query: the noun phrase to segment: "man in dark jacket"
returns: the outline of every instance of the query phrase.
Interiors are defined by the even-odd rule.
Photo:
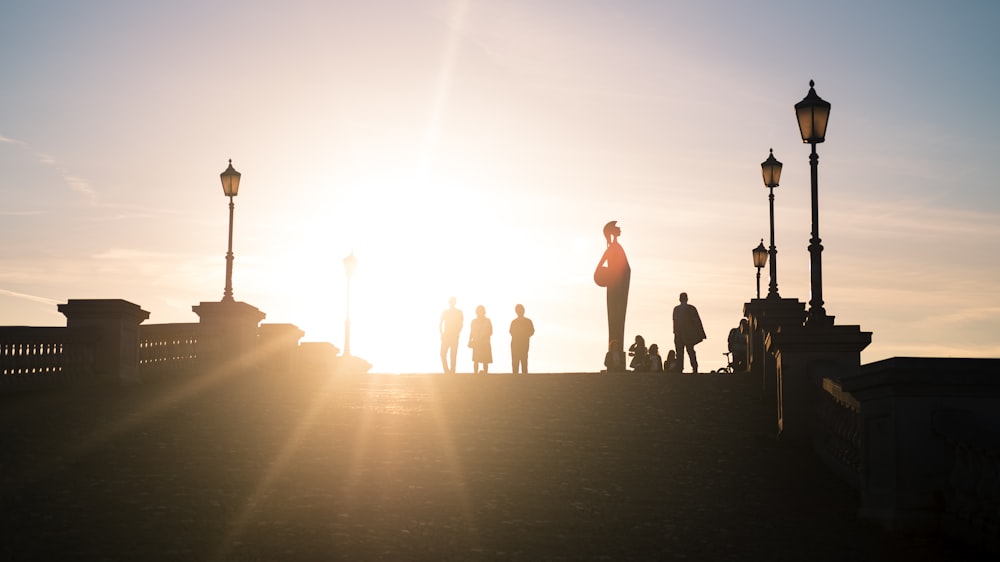
[[[673,309],[673,325],[675,349],[677,357],[677,371],[682,373],[684,366],[684,352],[686,349],[694,373],[698,373],[698,364],[694,346],[704,340],[706,336],[700,317],[696,308],[688,303],[688,296],[686,292],[682,292],[679,297],[680,303]]]

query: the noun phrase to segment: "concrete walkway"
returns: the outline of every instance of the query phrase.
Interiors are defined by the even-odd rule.
[[[938,537],[893,535],[857,522],[855,493],[805,452],[777,445],[755,379],[747,375],[697,375],[655,374],[447,375],[330,377],[266,374],[206,377],[125,388],[75,390],[0,397],[0,560],[734,560],[805,561],[986,559]]]

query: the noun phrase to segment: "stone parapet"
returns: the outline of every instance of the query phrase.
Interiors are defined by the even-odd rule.
[[[861,516],[893,528],[936,527],[941,511],[941,502],[950,489],[949,477],[955,462],[953,451],[939,429],[946,426],[1000,429],[1000,359],[934,358],[897,357],[865,365],[855,373],[840,379],[843,389],[851,393],[861,404],[862,462],[861,485]],[[978,425],[955,425],[947,422],[962,417],[976,420]],[[952,429],[951,440],[962,440]]]
[[[205,368],[243,368],[252,366],[256,358],[257,332],[259,324],[267,315],[250,304],[239,301],[219,301],[217,302],[203,302],[191,308],[199,316],[202,327],[198,342],[198,360]]]
[[[795,299],[774,297],[754,299],[744,305],[744,315],[748,322],[748,343],[750,372],[761,380],[761,396],[768,404],[777,407],[780,389],[777,383],[777,366],[774,354],[768,352],[766,344],[768,335],[785,327],[789,329],[801,327],[806,316],[805,303]]]
[[[787,325],[767,334],[765,345],[767,351],[775,356],[777,369],[778,433],[787,440],[805,440],[812,436],[813,413],[816,407],[816,389],[821,387],[823,378],[838,379],[856,372],[860,366],[860,352],[871,343],[871,332],[865,332],[855,325],[830,325],[792,326]]]
[[[274,324],[261,324],[258,329],[257,355],[259,365],[270,370],[282,373],[286,373],[294,368],[299,342],[306,333],[294,325],[287,323],[276,323]]]
[[[97,340],[93,349],[94,359],[93,367],[95,379],[117,382],[134,382],[139,380],[138,372],[139,362],[139,325],[149,317],[149,313],[136,304],[120,299],[71,299],[67,303],[58,305],[58,310],[66,316],[68,329],[85,330],[96,334]],[[72,354],[73,350],[69,348],[68,353]]]

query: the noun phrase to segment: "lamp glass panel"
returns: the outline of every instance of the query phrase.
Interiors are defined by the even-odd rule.
[[[757,247],[753,249],[753,257],[754,267],[761,268],[765,266],[767,261],[768,256],[768,252],[761,242]]]
[[[225,196],[237,196],[240,182],[241,174],[233,168],[231,162],[228,167],[220,176]]]
[[[830,104],[818,104],[813,109],[814,137],[818,140],[815,142],[823,142],[825,138],[830,109]]]
[[[762,173],[764,185],[767,187],[778,187],[782,168],[782,163],[773,158],[772,154],[762,165]]]
[[[820,143],[824,142],[831,104],[819,97],[811,86],[808,96],[795,105],[795,109],[802,139],[804,143]]]
[[[813,121],[811,108],[796,107],[796,111],[801,137],[804,143],[808,143],[813,136]]]

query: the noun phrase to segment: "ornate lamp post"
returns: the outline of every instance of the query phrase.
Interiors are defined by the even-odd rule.
[[[782,163],[776,160],[773,155],[773,149],[771,149],[768,157],[761,165],[764,185],[769,189],[770,240],[770,247],[768,251],[770,258],[770,280],[768,294],[768,298],[780,298],[777,287],[776,270],[776,257],[774,219],[774,194],[773,189],[778,186],[782,168]]]
[[[347,281],[347,291],[345,329],[345,342],[343,356],[351,356],[350,347],[350,287],[351,279],[357,267],[357,260],[353,254],[353,249],[351,254],[343,260]]]
[[[757,270],[756,276],[757,286],[757,299],[760,299],[760,283],[761,269],[766,264],[768,257],[768,251],[763,244],[763,240],[762,238],[760,244],[752,250],[753,263]]]
[[[810,80],[810,88],[806,97],[794,106],[803,142],[811,145],[810,165],[811,169],[811,198],[812,228],[809,248],[810,256],[811,290],[808,314],[805,325],[832,325],[832,318],[828,317],[823,306],[821,253],[823,249],[819,235],[818,218],[818,156],[816,150],[816,144],[824,142],[831,105],[816,94],[814,87],[814,81]]]
[[[233,168],[231,158],[229,164],[226,170],[220,174],[222,184],[225,195],[229,197],[229,218],[228,241],[228,250],[226,256],[226,281],[222,302],[233,302],[232,278],[233,260],[234,258],[232,249],[233,233],[234,203],[233,199],[238,193],[241,174]]]

